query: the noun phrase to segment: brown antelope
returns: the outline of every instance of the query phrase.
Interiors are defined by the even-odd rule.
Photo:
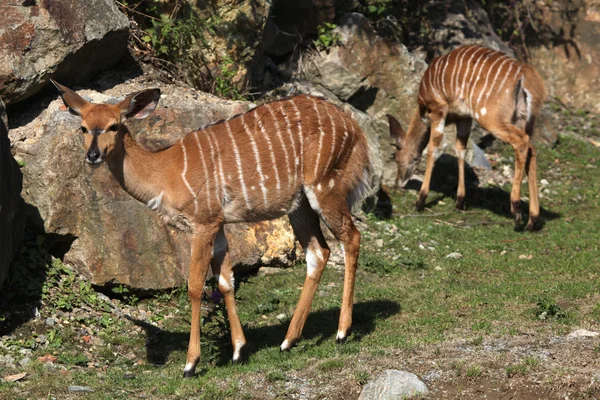
[[[465,193],[464,170],[464,158],[473,117],[481,127],[512,146],[515,153],[515,171],[511,196],[511,211],[518,225],[521,220],[520,193],[524,170],[527,165],[530,198],[529,220],[525,230],[534,230],[539,214],[536,168],[536,153],[531,141],[535,120],[546,97],[546,93],[542,79],[531,66],[513,59],[500,52],[477,45],[459,47],[448,54],[434,59],[421,80],[418,97],[418,106],[413,114],[407,133],[403,130],[399,122],[389,114],[390,134],[396,141],[395,159],[397,164],[396,186],[404,186],[413,173],[427,144],[428,150],[426,170],[416,207],[420,212],[424,207],[429,190],[433,165],[438,153],[446,122],[455,123],[457,128],[456,153],[458,158],[459,174],[456,207],[463,210]]]
[[[337,335],[338,342],[346,339],[351,325],[355,277],[361,235],[352,222],[351,209],[365,193],[369,185],[370,168],[366,138],[356,122],[337,107],[321,99],[304,95],[265,104],[243,114],[190,133],[167,149],[150,153],[135,142],[124,124],[128,118],[141,119],[153,112],[160,96],[160,89],[150,89],[131,94],[118,104],[91,104],[68,88],[53,81],[70,110],[80,116],[87,162],[94,165],[105,161],[116,179],[129,194],[160,213],[177,226],[190,232],[191,246],[191,262],[188,286],[192,310],[191,331],[184,376],[192,377],[200,357],[200,321],[201,299],[210,263],[225,302],[229,319],[234,352],[233,361],[238,361],[246,341],[236,309],[232,265],[222,224],[270,219],[287,214],[296,236],[306,253],[307,273],[301,296],[280,350],[289,350],[300,337],[318,284],[330,253],[320,227],[319,218],[325,223],[340,243],[344,254],[345,270],[343,297]]]

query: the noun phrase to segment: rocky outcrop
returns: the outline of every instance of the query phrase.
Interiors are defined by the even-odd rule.
[[[538,70],[545,80],[550,96],[559,98],[563,103],[576,109],[585,109],[600,113],[600,94],[597,89],[600,85],[600,21],[600,5],[597,1],[589,0],[578,0],[570,2],[557,2],[542,8],[543,16],[542,24],[538,28],[542,31],[531,35],[540,35],[545,45],[529,47],[531,62]]]
[[[120,13],[113,0],[63,0],[59,1],[41,0],[33,1],[5,0],[0,3],[0,57],[0,94],[6,103],[10,104],[26,99],[39,91],[52,76],[68,84],[72,84],[84,81],[97,72],[111,68],[121,57],[126,49],[129,23],[126,17]]]
[[[7,275],[9,267],[14,256],[22,239],[25,225],[25,215],[24,204],[20,196],[22,181],[22,175],[18,165],[12,156],[10,149],[10,142],[8,136],[8,120],[4,104],[0,97],[0,228],[0,287],[1,287]]]
[[[21,116],[24,125],[10,131],[17,155],[24,161],[24,199],[36,207],[43,220],[45,232],[76,237],[64,259],[95,284],[125,284],[136,288],[155,289],[174,287],[184,284],[188,273],[190,248],[186,235],[163,223],[160,217],[127,194],[118,184],[106,166],[92,169],[85,163],[81,137],[77,130],[80,120],[65,109],[61,100],[57,98],[37,117],[25,114]],[[132,121],[128,125],[136,140],[150,148],[160,148],[173,142],[190,131],[247,110],[254,105],[247,102],[233,102],[174,86],[158,85],[162,92],[159,108],[147,119]],[[287,219],[255,224],[234,224],[227,227],[234,264],[242,266],[277,265],[289,265],[295,257],[295,239]],[[95,103],[110,101],[149,86],[139,80],[119,85],[103,93],[86,90],[77,91]]]
[[[383,181],[388,184],[393,183],[396,169],[392,156],[395,148],[389,136],[386,114],[393,114],[404,124],[408,123],[415,107],[418,85],[427,65],[422,59],[414,56],[401,44],[389,41],[378,36],[367,19],[360,14],[350,13],[341,18],[334,32],[340,36],[341,44],[325,51],[315,52],[303,59],[300,76],[309,81],[322,86],[338,98],[370,116],[372,128],[381,149],[381,159],[383,163]]]

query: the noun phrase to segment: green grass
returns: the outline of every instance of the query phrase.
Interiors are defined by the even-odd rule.
[[[202,358],[197,379],[183,380],[180,375],[185,362],[189,325],[189,307],[185,290],[141,300],[138,305],[151,312],[157,327],[108,313],[54,331],[56,346],[34,347],[31,364],[23,368],[30,376],[20,383],[0,383],[0,398],[11,399],[34,397],[66,397],[68,385],[90,386],[95,392],[76,394],[80,399],[124,399],[139,396],[170,399],[190,397],[204,399],[287,397],[300,393],[303,387],[292,384],[297,379],[330,380],[336,385],[362,386],[379,368],[403,368],[403,360],[428,356],[431,361],[443,355],[443,347],[458,342],[481,349],[491,339],[519,337],[522,332],[541,337],[563,335],[576,328],[600,322],[600,152],[590,145],[564,136],[554,148],[539,148],[539,179],[549,180],[548,191],[541,200],[546,225],[537,233],[516,232],[507,213],[509,185],[489,193],[484,189],[468,195],[467,212],[455,212],[452,198],[434,191],[429,198],[441,200],[419,215],[413,209],[415,191],[392,191],[394,216],[386,222],[367,216],[357,278],[352,335],[345,345],[335,343],[343,283],[343,270],[329,266],[324,272],[299,344],[290,352],[279,351],[305,279],[304,263],[278,274],[244,277],[235,295],[248,343],[246,363],[231,365],[232,349],[221,305],[205,316],[202,333]],[[52,273],[53,287],[68,291],[61,302],[54,293],[40,309],[43,318],[58,310],[85,305],[97,308],[104,304],[84,287],[78,289],[85,297],[73,296],[65,284],[78,282],[67,270],[61,281]],[[538,358],[527,357],[497,366],[509,377],[524,376],[542,367]],[[461,377],[484,379],[490,366],[478,362],[462,361],[450,366]],[[104,341],[98,348],[80,342],[81,335],[75,333],[81,325],[95,326],[94,336]],[[32,344],[33,335],[26,324],[10,347],[12,352]],[[46,370],[36,357],[50,352],[59,356],[55,370]],[[0,377],[19,371],[0,366]],[[445,256],[458,250],[463,258],[450,259]],[[375,239],[384,239],[383,247],[376,246]],[[282,322],[276,318],[281,312],[287,316]],[[88,367],[88,360],[100,365]]]

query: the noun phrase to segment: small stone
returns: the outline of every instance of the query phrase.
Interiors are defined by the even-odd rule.
[[[132,379],[136,378],[136,375],[132,373],[125,373],[123,376],[124,379]]]
[[[93,389],[90,387],[86,386],[82,386],[72,385],[74,386],[69,386],[68,389],[69,392],[93,392]]]
[[[53,318],[49,317],[45,319],[45,324],[48,326],[53,327],[55,324],[55,320]]]
[[[586,330],[587,329],[579,329],[572,332],[567,335],[567,339],[586,338],[591,338],[596,337],[600,335],[600,333]]]
[[[445,258],[455,259],[459,259],[463,257],[461,253],[457,252],[454,252],[447,254]]]
[[[384,242],[383,239],[377,239],[375,242],[376,246],[380,248],[383,247]]]
[[[540,182],[541,185],[544,186],[548,185],[549,183],[546,179],[542,179]]]
[[[367,383],[363,388],[360,395],[359,400],[387,400],[408,398],[414,396],[428,393],[428,389],[424,383],[414,374],[405,371],[391,370],[386,370],[378,375],[376,379]]]
[[[19,361],[19,365],[23,366],[23,367],[27,365],[31,362],[31,359],[29,357],[25,357]]]
[[[434,269],[434,270],[439,271],[443,270],[442,269],[440,266],[436,266]]]
[[[275,317],[279,320],[282,320],[286,318],[286,314],[284,313],[282,313],[278,315]]]
[[[504,250],[499,254],[504,255],[508,253],[506,252],[508,251]]]

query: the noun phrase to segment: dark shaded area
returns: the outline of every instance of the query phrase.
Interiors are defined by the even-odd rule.
[[[0,336],[8,334],[35,317],[38,309],[41,305],[43,293],[43,286],[47,277],[48,267],[52,261],[52,257],[62,256],[76,238],[71,235],[48,234],[44,231],[42,219],[37,208],[26,203],[27,220],[24,238],[18,251],[11,265],[8,276],[0,292],[0,321]]]
[[[147,362],[156,365],[164,365],[167,361],[170,354],[175,351],[187,351],[189,339],[189,332],[172,332],[164,330],[145,322],[128,317],[134,324],[143,328],[147,332],[146,346]],[[358,341],[375,330],[377,320],[397,314],[401,311],[401,306],[394,301],[380,300],[374,300],[355,304],[353,310],[353,318],[352,333],[348,341]],[[317,339],[317,346],[327,340],[334,341],[338,326],[337,324],[340,311],[338,307],[321,311],[311,312],[308,316],[301,339]],[[263,348],[268,347],[279,347],[283,341],[290,321],[286,321],[276,325],[253,328],[244,327],[247,344],[243,351],[245,359]],[[202,332],[202,346],[207,341],[215,344],[218,348],[215,355],[216,365],[221,366],[229,363],[233,354],[229,333],[217,336],[208,332]],[[206,365],[206,356],[202,356],[199,367]],[[205,353],[206,349],[203,347],[201,352]]]
[[[366,113],[368,108],[374,104],[379,88],[375,87],[371,87],[365,90],[365,87],[361,87],[346,101],[357,109],[361,111]]]
[[[510,192],[498,187],[479,187],[479,179],[475,171],[469,164],[465,162],[465,187],[466,191],[465,202],[465,209],[484,209],[511,220],[513,219],[510,209]],[[430,209],[446,198],[451,198],[456,202],[456,193],[458,185],[458,158],[444,153],[438,159],[434,165],[430,187],[430,192],[425,207]],[[540,206],[540,219],[538,223],[538,229],[542,228],[546,221],[557,219],[562,215]],[[520,205],[523,215],[523,223],[514,229],[519,231],[523,230],[528,218],[529,203],[522,200]],[[407,184],[405,189],[419,191],[421,187],[421,182],[412,178]]]

